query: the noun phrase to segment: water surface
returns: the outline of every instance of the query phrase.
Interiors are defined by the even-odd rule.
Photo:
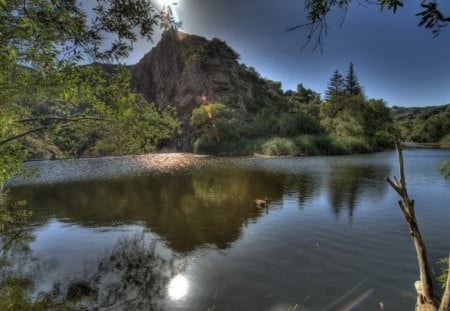
[[[26,200],[33,214],[30,226],[34,240],[29,243],[30,251],[18,269],[36,281],[34,293],[52,290],[55,284],[61,284],[60,295],[67,295],[75,284],[84,284],[93,290],[72,298],[74,304],[117,309],[161,308],[168,310],[378,310],[381,301],[386,310],[413,310],[415,302],[414,282],[418,277],[415,253],[394,194],[384,179],[397,174],[395,152],[383,152],[371,155],[283,158],[234,157],[230,158],[186,157],[178,164],[159,170],[149,169],[154,163],[147,156],[30,163],[41,168],[41,176],[12,182],[12,196]],[[409,194],[416,200],[416,211],[432,264],[447,255],[450,248],[450,182],[439,176],[438,168],[441,160],[450,157],[450,150],[416,150],[405,150],[405,159]],[[255,198],[271,197],[268,208],[259,208],[252,202]]]

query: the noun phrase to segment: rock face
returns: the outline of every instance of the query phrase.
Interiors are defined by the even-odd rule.
[[[281,100],[281,84],[261,78],[253,68],[249,68],[238,62],[239,55],[224,42],[215,38],[211,40],[194,35],[189,35],[172,31],[166,31],[163,35],[160,42],[135,65],[131,68],[134,86],[138,92],[143,93],[147,100],[154,102],[158,107],[176,107],[185,137],[189,132],[189,121],[192,110],[202,104],[208,102],[219,102],[236,109],[241,113],[242,118],[246,119],[266,105]]]

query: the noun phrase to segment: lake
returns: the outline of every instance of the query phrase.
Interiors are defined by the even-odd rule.
[[[381,302],[386,310],[413,310],[415,303],[414,281],[419,279],[415,253],[406,224],[397,205],[397,195],[387,184],[386,177],[398,175],[395,151],[387,151],[369,155],[267,158],[263,157],[198,157],[190,155],[168,155],[169,160],[144,156],[56,161],[29,162],[28,167],[40,167],[40,174],[28,179],[16,179],[10,182],[12,197],[26,200],[33,214],[29,227],[30,239],[27,243],[29,250],[12,253],[14,264],[9,270],[34,280],[34,285],[30,294],[35,297],[40,293],[54,291],[67,303],[80,307],[97,307],[107,310],[143,310],[152,308],[170,310],[379,310]],[[416,200],[416,214],[434,271],[439,274],[438,259],[448,255],[450,248],[450,182],[439,175],[438,167],[442,160],[450,157],[450,150],[426,149],[404,150],[407,184],[410,197]],[[256,207],[254,199],[270,197],[268,208]]]

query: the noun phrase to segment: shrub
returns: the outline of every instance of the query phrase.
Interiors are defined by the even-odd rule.
[[[439,142],[443,144],[450,144],[450,133],[446,135],[441,138]]]
[[[296,154],[295,149],[295,143],[290,140],[286,138],[281,138],[277,137],[269,140],[265,143],[263,144],[262,149],[263,154],[270,156],[276,156],[289,155],[291,156]]]
[[[352,136],[330,136],[331,140],[332,149],[330,154],[340,154],[363,153],[367,153],[372,151],[372,149],[368,142],[364,138],[360,137]]]

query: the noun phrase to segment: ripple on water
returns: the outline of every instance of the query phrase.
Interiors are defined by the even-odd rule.
[[[34,161],[26,163],[26,167],[31,170],[37,170],[37,172],[30,177],[18,176],[10,179],[7,183],[8,186],[62,183],[102,179],[110,179],[139,176],[151,174],[168,173],[174,173],[190,169],[200,164],[200,159],[205,157],[186,153],[168,153],[166,154],[155,154],[113,157],[89,158],[58,160]]]

